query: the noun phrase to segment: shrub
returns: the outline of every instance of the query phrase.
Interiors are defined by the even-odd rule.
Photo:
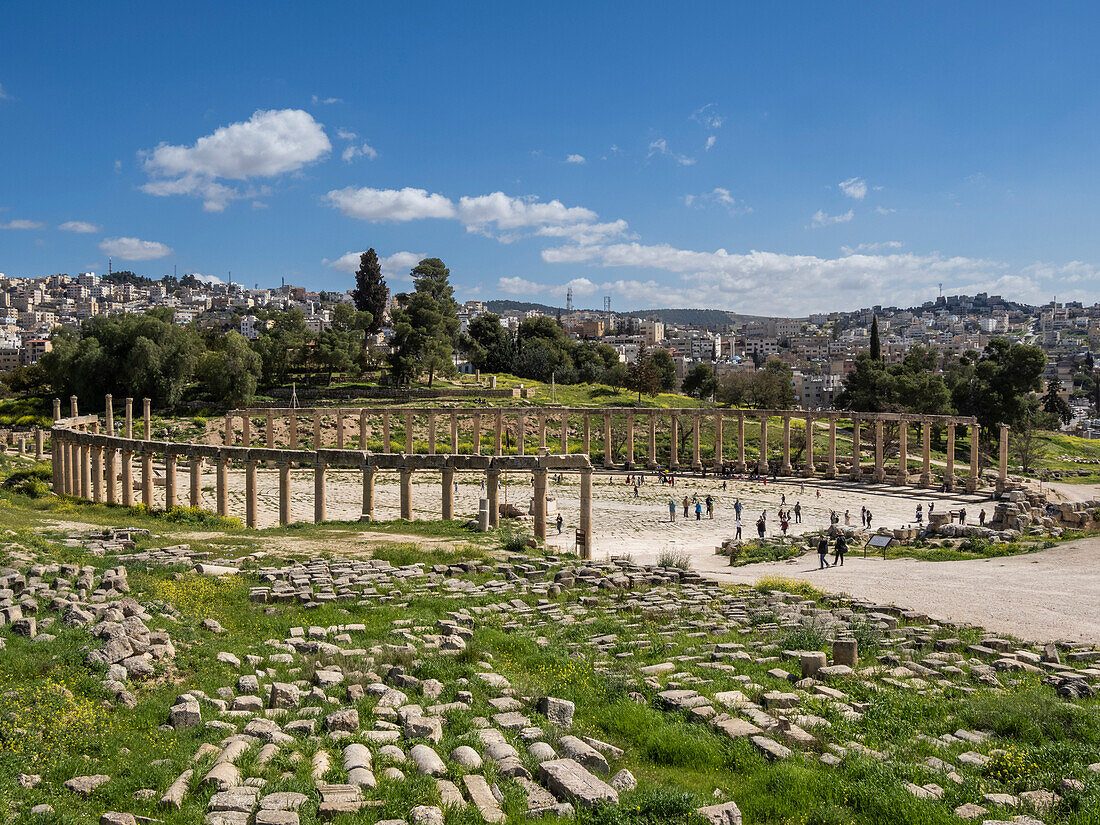
[[[753,587],[759,592],[778,591],[786,592],[817,600],[824,597],[824,592],[807,582],[777,575],[767,575],[760,578]]]
[[[50,483],[52,476],[52,471],[50,465],[40,465],[32,468],[17,471],[8,477],[2,484],[3,489],[32,498],[39,498],[47,496],[51,493]]]
[[[657,559],[658,567],[675,568],[685,571],[691,569],[691,562],[690,558],[686,553],[667,550],[660,553]]]

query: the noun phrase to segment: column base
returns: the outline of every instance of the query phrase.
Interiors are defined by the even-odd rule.
[[[647,463],[647,469],[654,470],[659,469],[659,463],[654,459],[650,459]]]
[[[895,486],[908,486],[908,474],[900,474],[900,473],[895,476],[894,481]]]
[[[693,471],[698,472],[703,471],[703,464],[700,462],[696,462],[691,465]]]
[[[627,470],[633,470],[637,468],[636,462],[631,461],[625,461],[623,467]]]
[[[998,496],[1004,493],[1006,486],[1006,480],[998,479],[995,484],[995,491]]]
[[[872,474],[872,481],[875,483],[884,483],[886,478],[886,473],[884,469],[880,468],[876,468]]]
[[[920,488],[927,488],[931,487],[931,473],[922,473],[920,477],[919,484]]]
[[[835,479],[837,475],[835,466],[831,466],[826,469],[824,476],[827,479]]]
[[[979,480],[973,477],[969,477],[966,482],[966,489],[968,493],[973,493],[977,491],[979,487]]]
[[[809,467],[804,468],[802,472],[802,477],[807,478],[811,478],[815,476],[815,468],[807,466]]]
[[[738,473],[745,473],[747,470],[747,466],[744,461],[740,461],[735,464],[734,470]]]
[[[757,473],[763,475],[767,475],[769,468],[765,462],[764,464],[758,464],[756,470]]]
[[[780,475],[788,476],[792,474],[792,468],[790,464],[781,464],[779,470]]]

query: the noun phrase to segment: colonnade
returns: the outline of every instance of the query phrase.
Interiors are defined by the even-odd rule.
[[[61,417],[60,402],[55,400],[51,450],[54,490],[60,494],[88,499],[99,503],[154,506],[155,462],[163,464],[164,507],[203,507],[203,476],[212,465],[215,478],[215,509],[220,516],[230,516],[228,476],[233,466],[244,470],[244,522],[247,527],[257,527],[257,469],[262,464],[278,468],[279,524],[291,523],[290,471],[295,467],[313,468],[313,522],[326,521],[326,475],[329,468],[358,470],[362,475],[362,521],[374,520],[376,480],[378,471],[398,473],[401,518],[411,519],[413,510],[413,477],[416,472],[441,473],[440,517],[454,519],[454,483],[457,472],[484,473],[487,510],[486,527],[499,527],[500,474],[505,471],[530,473],[533,481],[533,518],[535,535],[545,540],[547,479],[550,472],[578,472],[581,482],[578,541],[583,557],[590,557],[592,542],[592,467],[586,455],[552,455],[543,450],[538,455],[479,456],[475,455],[378,453],[347,449],[299,450],[189,444],[101,434],[99,415],[79,415],[74,397],[67,417]],[[178,480],[181,461],[189,478],[189,489],[186,501]],[[127,398],[124,432],[133,435],[132,402]],[[114,428],[112,405],[109,398],[104,429],[110,433]],[[147,401],[145,435],[150,433]]]
[[[939,473],[950,491],[962,485],[971,493],[980,486],[979,424],[969,417],[742,409],[526,408],[373,407],[369,408],[269,408],[231,411],[224,420],[224,445],[275,449],[277,429],[286,435],[281,439],[288,449],[336,447],[342,449],[354,440],[360,447],[372,441],[384,452],[460,455],[463,446],[469,455],[526,455],[528,450],[554,448],[563,456],[572,450],[591,455],[594,439],[600,444],[603,468],[715,471],[835,478],[932,487],[931,435],[933,428],[945,428],[948,446],[946,464]],[[969,468],[963,479],[956,475],[955,448],[960,427],[969,432]],[[781,444],[778,461],[769,461],[769,420],[780,418]],[[885,427],[896,429],[898,460],[888,469],[885,457]],[[1001,428],[998,486],[1007,478],[1008,428]],[[792,464],[792,421],[802,423],[802,459],[797,465]],[[756,460],[746,461],[746,421],[758,429]],[[850,456],[838,455],[837,426],[850,430],[852,443]],[[920,441],[919,468],[910,468],[909,445],[912,434]],[[828,431],[824,457],[816,456],[814,437]],[[703,433],[714,446],[705,462],[702,455]],[[668,451],[658,454],[658,433],[667,434]],[[645,456],[637,454],[639,427],[644,431]],[[691,455],[681,459],[679,447],[687,435]],[[864,464],[864,437],[870,449],[871,464]],[[482,442],[491,432],[491,446]]]

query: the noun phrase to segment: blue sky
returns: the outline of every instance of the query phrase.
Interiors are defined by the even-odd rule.
[[[1100,299],[1098,205],[1100,112],[1096,4],[952,3],[867,4],[617,3],[187,3],[39,3],[6,6],[0,73],[0,271],[19,276],[106,269],[106,262],[154,276],[177,269],[264,287],[285,279],[316,289],[350,286],[349,254],[374,246],[398,292],[417,256],[439,256],[450,266],[460,299],[503,297],[561,303],[571,283],[577,304],[596,307],[610,294],[614,308],[702,306],[781,315],[928,300],[938,293],[989,291],[1025,301]]]

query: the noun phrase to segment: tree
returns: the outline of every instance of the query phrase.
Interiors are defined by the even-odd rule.
[[[638,393],[639,403],[643,394],[651,396],[657,395],[660,390],[658,375],[643,343],[639,348],[636,359],[629,369],[628,387]]]
[[[1023,404],[1021,413],[1010,433],[1009,444],[1010,452],[1019,463],[1023,473],[1029,474],[1037,461],[1046,454],[1045,446],[1037,437],[1038,431],[1052,424],[1056,427],[1057,417],[1053,414],[1044,412],[1037,397],[1029,397]]]
[[[1044,412],[1054,415],[1064,424],[1069,424],[1072,419],[1072,411],[1067,401],[1061,395],[1062,386],[1059,378],[1056,376],[1047,382],[1047,390],[1042,399],[1042,408]]]
[[[536,316],[522,321],[517,331],[514,371],[517,376],[547,382],[551,381],[551,376],[562,383],[573,383],[576,379],[572,355],[574,345],[554,319],[547,316]]]
[[[286,382],[292,373],[306,368],[306,356],[310,333],[306,326],[303,313],[297,309],[292,309],[286,312],[273,313],[270,319],[272,327],[264,329],[256,340],[252,342],[252,348],[260,355],[262,363],[261,384],[266,387],[273,387]]]
[[[873,317],[870,333],[870,356],[874,361],[882,361],[881,352],[881,347],[877,315]]]
[[[770,358],[765,365],[764,369],[756,373],[754,377],[752,395],[754,405],[761,409],[791,409],[794,403],[793,372],[787,364],[777,358]]]
[[[983,434],[990,443],[997,437],[1000,424],[1017,425],[1023,415],[1027,398],[1042,388],[1042,376],[1045,366],[1045,355],[1039,347],[1009,342],[1005,339],[995,338],[990,341],[981,355],[973,351],[965,353],[946,367],[946,378],[953,402],[959,413],[976,417]]]
[[[449,270],[439,258],[426,258],[413,268],[414,292],[408,295],[397,295],[400,305],[394,315],[394,350],[390,357],[390,364],[395,381],[400,385],[408,385],[418,373],[427,372],[429,388],[436,374],[453,372],[452,354],[454,342],[460,325],[457,315],[457,305],[453,297],[453,288],[449,282]]]
[[[389,298],[389,290],[384,280],[378,258],[372,247],[361,255],[359,267],[355,275],[356,285],[352,295],[357,311],[370,313],[370,320],[365,330],[369,334],[377,333],[381,329],[385,311]]]
[[[495,314],[485,314],[476,317],[469,322],[468,331],[460,340],[460,347],[477,370],[488,373],[507,373],[513,371],[513,361],[515,353],[515,343],[511,332],[500,324],[500,316]]]
[[[670,353],[664,349],[655,349],[651,356],[653,366],[657,374],[660,391],[669,392],[675,390],[677,381],[675,364]]]
[[[695,365],[685,376],[682,383],[682,392],[692,397],[701,399],[708,398],[716,394],[718,387],[718,380],[712,367],[708,364],[701,363]]]
[[[728,406],[742,407],[748,404],[752,396],[752,388],[754,377],[753,373],[745,371],[725,373],[720,380],[717,395],[718,402]]]
[[[229,408],[247,407],[252,403],[262,371],[262,361],[259,355],[249,346],[249,342],[239,332],[231,331],[222,339],[221,349],[207,351],[200,359],[195,375],[211,397]]]

